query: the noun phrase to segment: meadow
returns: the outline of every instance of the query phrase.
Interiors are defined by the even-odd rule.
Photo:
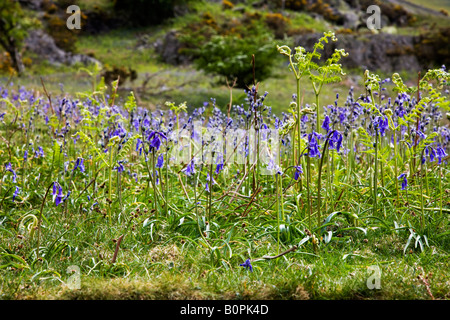
[[[407,86],[398,73],[384,79],[368,70],[364,74],[358,88],[351,87],[347,92],[333,92],[346,77],[339,63],[347,54],[339,49],[327,61],[319,61],[321,49],[330,41],[338,41],[334,33],[326,32],[310,53],[301,48],[277,47],[287,73],[282,85],[289,88],[289,107],[278,113],[270,108],[272,95],[256,82],[242,93],[244,103],[236,104],[230,91],[225,90],[226,107],[218,108],[215,97],[205,96],[201,105],[167,101],[161,110],[150,110],[139,105],[132,91],[124,98],[117,96],[119,79],[110,84],[98,79],[98,73],[92,72],[89,87],[74,94],[63,89],[47,88],[43,80],[40,90],[27,89],[8,82],[0,82],[1,162],[3,167],[0,189],[0,299],[449,299],[450,127],[449,75],[444,66],[419,75],[416,86]]]

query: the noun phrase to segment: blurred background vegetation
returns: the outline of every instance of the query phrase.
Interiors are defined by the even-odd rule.
[[[384,77],[390,77],[394,69],[413,84],[419,71],[449,63],[450,17],[450,2],[446,0],[410,1],[390,0],[386,1],[372,0],[218,0],[214,1],[166,0],[0,0],[0,85],[13,82],[14,89],[22,85],[42,91],[40,77],[44,79],[46,86],[56,93],[71,93],[92,89],[92,74],[97,71],[97,84],[102,77],[108,86],[120,76],[120,91],[124,96],[133,89],[140,105],[150,108],[162,108],[166,99],[178,103],[187,101],[190,108],[198,107],[211,98],[216,98],[218,106],[224,109],[229,101],[231,86],[236,79],[233,91],[233,104],[242,104],[245,97],[244,88],[252,85],[254,76],[261,92],[269,91],[267,102],[275,112],[287,111],[295,87],[284,58],[276,50],[276,44],[308,46],[308,41],[324,31],[333,30],[344,47],[350,47],[350,59],[342,62],[348,74],[341,83],[333,84],[324,99],[324,103],[333,103],[337,92],[345,95],[351,86],[361,89],[363,71],[368,68]],[[365,11],[371,4],[379,4],[382,15],[382,29],[374,32],[366,28],[365,21],[369,15]],[[81,30],[68,30],[66,8],[73,3],[81,8]],[[305,79],[303,98],[305,103],[313,101],[312,93]],[[253,75],[252,56],[255,55],[255,75]]]

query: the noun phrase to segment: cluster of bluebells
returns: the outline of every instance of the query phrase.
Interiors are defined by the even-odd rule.
[[[54,198],[55,205],[58,206],[62,203],[66,201],[69,197],[71,193],[70,189],[66,195],[63,194],[63,190],[61,185],[57,182],[55,181],[53,184],[53,189],[52,194]]]
[[[27,101],[34,107],[29,119],[19,119],[19,126],[30,136],[37,127],[36,123],[39,119],[47,126],[50,137],[57,141],[64,158],[65,168],[71,163],[75,163],[72,172],[85,172],[85,159],[93,158],[92,154],[76,154],[73,159],[67,154],[70,144],[77,145],[80,138],[76,133],[85,127],[89,127],[98,120],[99,141],[95,141],[106,154],[113,152],[117,154],[129,140],[138,135],[134,149],[140,159],[147,161],[154,159],[156,169],[169,168],[172,160],[168,149],[178,150],[183,148],[177,130],[187,134],[191,140],[205,147],[209,142],[195,125],[196,121],[205,126],[207,132],[221,132],[225,134],[234,130],[267,129],[281,131],[287,124],[296,122],[295,113],[283,112],[279,115],[273,114],[270,106],[266,105],[268,93],[260,94],[254,86],[247,90],[245,102],[239,105],[233,105],[230,114],[222,112],[213,98],[196,107],[191,107],[191,111],[176,112],[172,109],[152,111],[139,107],[129,110],[120,105],[106,106],[103,100],[94,100],[88,98],[83,101],[62,95],[54,99],[53,107],[42,97],[36,97],[35,93],[21,88],[15,93],[11,84],[4,86],[0,85],[0,97],[9,99],[13,104],[19,105],[19,101]],[[328,139],[328,148],[342,155],[346,155],[350,149],[364,152],[367,147],[349,139],[351,132],[360,127],[364,128],[370,135],[388,140],[393,143],[394,134],[398,135],[396,141],[400,146],[400,140],[411,147],[428,137],[431,132],[436,132],[438,137],[433,144],[427,146],[423,154],[422,163],[428,160],[443,164],[450,148],[450,129],[440,124],[443,114],[438,104],[430,103],[420,115],[417,126],[409,127],[402,125],[395,134],[390,127],[385,111],[391,109],[393,125],[398,126],[401,120],[410,114],[417,104],[416,96],[400,93],[391,98],[386,96],[385,86],[391,79],[386,79],[380,82],[381,90],[374,93],[374,101],[367,95],[356,96],[352,87],[344,100],[337,94],[334,103],[324,107],[324,117],[320,127],[316,129],[316,114],[304,113],[300,118],[300,134],[307,143],[303,156],[319,159],[323,155],[325,143]],[[202,173],[198,175],[203,181],[204,188],[208,191],[228,165],[227,150],[223,152],[217,152],[215,157],[213,175],[209,177],[209,166],[204,166],[204,155],[195,155],[183,164],[182,173],[189,177]],[[296,180],[300,179],[304,169],[298,163],[293,171],[285,170],[274,161],[269,161],[267,168],[275,174],[282,175],[288,173]],[[234,139],[233,146],[239,155],[246,158],[250,157],[253,151],[248,136],[244,140]],[[293,146],[291,134],[280,136],[280,155],[288,155]],[[31,153],[36,159],[44,157],[44,149],[40,146],[35,150],[24,150],[23,157],[24,161],[29,160]],[[55,203],[60,204],[64,196],[60,185],[55,184]],[[12,183],[17,183],[16,170],[11,163],[5,163],[5,170],[12,174]],[[116,159],[115,170],[121,174],[125,169],[126,159]],[[129,176],[137,182],[138,173],[130,166]],[[371,102],[379,112],[375,113],[362,105]],[[4,121],[10,111],[0,112],[0,121]],[[17,197],[21,187],[16,186],[14,190],[13,199]],[[298,96],[292,95],[293,102],[300,103]],[[399,178],[406,187],[406,177]],[[118,140],[117,144],[111,145],[112,139]],[[355,154],[357,162],[362,158]],[[306,104],[300,108],[311,108]],[[55,116],[58,127],[54,126]],[[208,110],[209,118],[204,115]]]

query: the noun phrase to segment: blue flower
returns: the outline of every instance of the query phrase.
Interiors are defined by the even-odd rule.
[[[433,162],[436,156],[436,151],[432,148],[431,147],[429,148],[430,152],[429,157],[430,155],[430,161]]]
[[[162,154],[161,153],[158,157],[156,165],[156,168],[162,168],[164,163],[164,159]]]
[[[143,147],[142,146],[142,140],[138,138],[137,140],[136,147],[136,152],[140,151],[139,152],[139,155],[141,155]]]
[[[18,186],[16,186],[15,191],[13,195],[12,201],[14,202],[16,197],[17,197],[18,194],[20,189]]]
[[[386,116],[382,117],[378,116],[373,120],[373,124],[375,128],[380,134],[382,136],[386,135],[385,134],[385,131],[389,129],[389,126],[388,119]]]
[[[216,160],[216,167],[215,174],[218,175],[224,167],[223,160],[223,156],[221,155],[219,155]]]
[[[7,164],[5,164],[5,170],[10,172],[13,173],[13,183],[16,183],[16,179],[17,177],[16,173],[12,168],[12,166],[10,162]]]
[[[162,132],[152,131],[148,137],[148,139],[150,142],[150,149],[156,148],[154,149],[159,150],[161,143],[161,138],[167,140],[167,138]]]
[[[341,147],[343,138],[342,135],[339,131],[335,130],[329,140],[329,145],[330,149],[336,149],[338,153],[339,152]]]
[[[320,154],[318,142],[316,138],[318,136],[317,133],[313,132],[314,133],[309,134],[308,156],[311,157],[320,157]]]
[[[407,186],[407,181],[406,174],[405,173],[401,174],[398,178],[398,180],[403,179],[402,181],[402,185],[401,189],[404,190],[406,190]]]
[[[248,259],[242,264],[239,265],[247,269],[249,269],[252,273],[253,271],[253,269],[251,264],[250,259]]]
[[[195,165],[193,160],[189,163],[191,164],[188,164],[186,168],[181,171],[183,172],[188,176],[192,176],[190,175],[195,174]]]
[[[23,161],[27,161],[28,157],[28,150],[25,150],[23,159],[25,160]]]
[[[76,164],[73,170],[76,170],[78,167],[81,172],[85,172],[84,161],[84,159],[82,158],[77,158],[76,163]]]
[[[210,176],[208,172],[207,175],[207,179],[206,179],[207,181],[205,187],[206,191],[209,192],[210,192],[208,181],[211,182],[211,186],[212,185],[216,184],[216,182],[213,177]]]
[[[303,174],[302,166],[300,165],[298,166],[294,166],[295,170],[296,169],[294,177],[294,181],[295,180],[297,181],[300,176],[300,174]]]
[[[276,165],[273,159],[270,159],[268,165],[267,164],[267,169],[272,172],[275,171],[276,173],[277,174],[282,175],[283,173],[280,167],[281,166]]]
[[[62,192],[62,188],[59,184],[58,189],[58,194],[56,195],[55,202],[56,206],[58,206],[62,201],[63,203],[64,196]],[[55,184],[53,185],[55,186]],[[54,188],[55,191],[55,187]]]
[[[62,200],[64,202],[68,199],[71,193],[70,189],[67,194]]]
[[[441,164],[442,163],[442,159],[446,156],[448,155],[446,154],[444,149],[442,147],[438,147],[440,148],[437,148],[437,154],[438,160],[438,164]]]
[[[122,161],[118,161],[118,166],[113,168],[113,169],[118,171],[118,173],[120,173],[124,171],[123,161],[121,160]]]
[[[328,115],[326,115],[324,121],[322,125],[322,128],[326,130],[328,133],[330,130],[330,117],[329,119]]]

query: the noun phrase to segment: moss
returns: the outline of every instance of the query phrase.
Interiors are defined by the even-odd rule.
[[[234,6],[235,5],[231,2],[227,0],[223,0],[222,3],[222,8],[226,10],[228,9],[232,9]]]
[[[265,17],[265,22],[268,27],[272,30],[275,36],[275,38],[279,39],[283,39],[285,35],[290,24],[290,20],[279,13],[268,13]]]

